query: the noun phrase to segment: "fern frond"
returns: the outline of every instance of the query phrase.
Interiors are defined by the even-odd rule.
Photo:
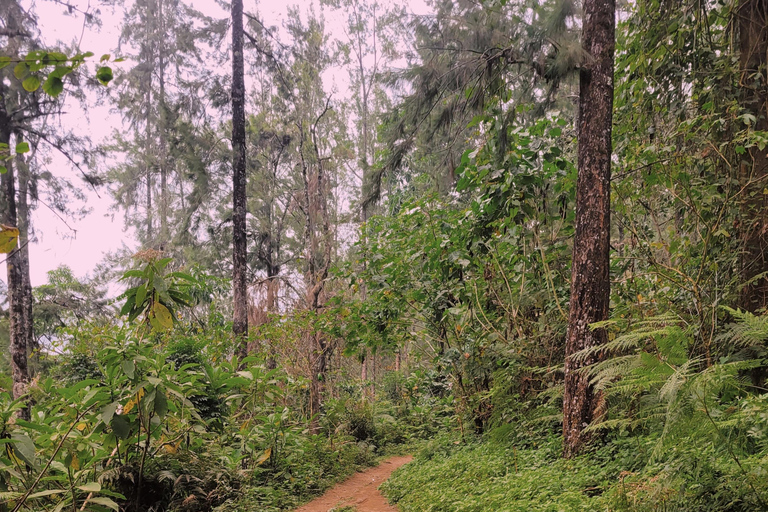
[[[754,346],[763,345],[768,341],[768,315],[757,316],[749,312],[734,309],[727,307],[722,308],[733,316],[737,321],[729,326],[729,329],[722,335],[718,337],[718,341],[723,341],[731,346],[739,348],[745,348]]]

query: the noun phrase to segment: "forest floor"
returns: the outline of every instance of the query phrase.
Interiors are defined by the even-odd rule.
[[[299,508],[296,512],[324,512],[345,507],[350,507],[357,512],[397,512],[397,509],[389,504],[377,488],[398,468],[411,461],[413,457],[409,455],[392,457],[384,461],[380,464],[361,473],[357,473],[345,481],[332,488],[322,496]]]

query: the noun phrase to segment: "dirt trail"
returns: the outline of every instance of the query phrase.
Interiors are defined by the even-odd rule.
[[[347,506],[355,507],[356,512],[397,512],[396,508],[388,504],[377,488],[389,477],[394,470],[414,459],[410,456],[403,457],[393,457],[383,462],[378,466],[356,474],[329,490],[324,495],[301,507],[295,512],[327,512],[332,509]]]

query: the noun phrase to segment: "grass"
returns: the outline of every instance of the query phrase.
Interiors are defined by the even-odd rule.
[[[606,493],[623,479],[624,472],[636,469],[638,460],[626,449],[623,454],[609,453],[610,449],[571,460],[561,459],[561,439],[553,434],[539,442],[519,449],[511,443],[493,440],[464,442],[442,438],[422,449],[415,461],[398,470],[382,487],[384,494],[404,512],[520,512],[539,511],[543,512],[608,510],[615,496]]]
[[[765,509],[763,504],[768,493],[765,477],[768,466],[768,455],[763,452],[741,459],[741,467],[733,462],[723,448],[714,442],[678,443],[662,459],[650,457],[659,440],[658,434],[615,435],[606,439],[604,444],[577,458],[565,461],[561,456],[561,438],[553,433],[541,434],[537,441],[507,432],[502,436],[492,434],[462,442],[458,437],[439,437],[422,448],[413,462],[397,470],[381,488],[385,496],[403,512],[566,512],[589,511],[632,512],[751,512]]]

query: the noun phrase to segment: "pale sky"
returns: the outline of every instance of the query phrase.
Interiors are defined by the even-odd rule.
[[[130,248],[138,247],[133,234],[125,231],[122,212],[110,210],[112,198],[108,190],[102,187],[97,194],[91,189],[86,190],[88,207],[93,211],[82,219],[66,219],[66,224],[42,204],[31,213],[38,241],[30,245],[30,265],[32,286],[36,286],[47,283],[47,272],[63,265],[68,265],[79,278],[89,275],[106,253],[118,249],[124,244]],[[47,43],[51,44],[58,40],[66,42],[77,41],[82,37],[81,51],[91,51],[97,55],[113,52],[117,45],[123,10],[100,6],[102,26],[98,31],[87,28],[83,31],[82,16],[64,15],[66,8],[51,1],[34,0],[33,10],[39,18],[38,23]],[[120,115],[110,112],[111,105],[95,105],[95,94],[86,117],[74,104],[64,118],[64,123],[91,137],[94,144],[104,142],[121,123]],[[267,24],[280,26],[285,18],[288,5],[297,4],[307,8],[313,0],[285,1],[264,0],[258,4],[252,0],[244,0],[246,11],[258,11]],[[73,182],[80,185],[79,173],[68,165],[65,159],[55,156],[49,171],[61,176],[70,176]],[[223,18],[229,15],[213,0],[192,0],[191,4],[197,9],[212,17]],[[410,10],[422,15],[430,12],[423,0],[408,3]],[[337,87],[343,88],[347,78],[347,70],[341,70],[332,80]],[[69,0],[72,4],[83,10],[88,8],[89,0]],[[330,33],[340,33],[333,28],[341,21],[327,18]],[[7,281],[5,263],[0,265],[0,279]],[[32,2],[22,0],[27,7]],[[118,65],[128,66],[132,63],[126,62]],[[91,7],[97,2],[90,0]]]

